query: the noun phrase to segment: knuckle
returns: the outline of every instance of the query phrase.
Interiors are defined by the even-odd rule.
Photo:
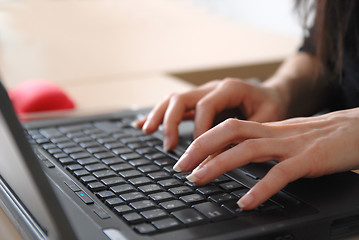
[[[211,103],[207,98],[203,98],[196,103],[196,108],[200,108],[203,109],[210,108],[208,107],[212,104]]]
[[[239,80],[238,79],[230,78],[226,78],[224,79],[223,79],[220,85],[220,86],[225,88],[230,87],[231,87],[239,82]]]
[[[238,120],[234,118],[230,118],[226,120],[221,124],[223,127],[224,128],[232,130],[237,130],[235,129],[239,128],[240,124]]]
[[[184,96],[183,94],[179,94],[175,93],[176,94],[172,94],[171,97],[171,102],[177,103],[179,102],[183,102],[185,97]]]
[[[194,140],[190,146],[190,150],[192,151],[196,151],[194,152],[201,150],[202,146],[201,140],[202,139],[198,138]]]

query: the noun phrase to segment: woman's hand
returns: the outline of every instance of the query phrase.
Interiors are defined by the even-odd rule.
[[[278,163],[249,192],[238,201],[238,205],[245,210],[252,209],[258,206],[291,182],[302,177],[316,177],[337,172],[359,168],[359,108],[313,117],[301,118],[295,118],[283,121],[268,123],[262,123],[229,119],[206,132],[194,141],[174,167],[176,171],[193,171],[187,179],[197,184],[205,184],[226,172],[251,162],[262,162],[275,159]]]
[[[199,136],[212,127],[215,116],[223,110],[237,107],[241,109],[248,120],[261,122],[283,120],[285,116],[285,107],[279,93],[273,88],[256,85],[237,79],[231,79],[229,78],[222,81],[213,81],[188,92],[171,95],[153,109],[145,119],[139,120],[136,124],[138,128],[142,128],[145,133],[152,133],[157,130],[160,124],[163,124],[164,144],[164,150],[172,150],[177,145],[178,139],[178,126],[183,119],[194,118],[194,138]]]

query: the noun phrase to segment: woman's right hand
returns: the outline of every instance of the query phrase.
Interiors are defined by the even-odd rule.
[[[245,115],[248,121],[266,122],[281,120],[285,118],[286,112],[282,97],[276,89],[258,84],[253,84],[239,79],[227,78],[221,81],[212,81],[187,92],[178,94],[172,94],[154,107],[147,117],[136,122],[136,126],[143,129],[145,133],[152,133],[156,131],[161,123],[163,124],[164,144],[164,149],[168,151],[173,149],[178,144],[178,126],[183,119],[194,119],[194,138],[196,138],[211,128],[216,114],[228,109],[239,108]]]

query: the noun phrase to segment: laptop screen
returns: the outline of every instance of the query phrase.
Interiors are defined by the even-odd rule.
[[[11,189],[17,198],[16,200],[22,203],[21,207],[27,208],[27,212],[23,211],[24,217],[28,219],[29,224],[35,228],[41,226],[41,230],[37,228],[37,234],[45,234],[48,236],[37,236],[41,238],[61,239],[63,236],[58,226],[64,224],[65,217],[62,213],[61,208],[42,170],[36,157],[27,141],[22,128],[15,115],[6,91],[0,81],[0,107],[1,111],[0,118],[0,176]],[[73,235],[71,229],[67,229],[65,234],[71,233],[69,236]],[[32,216],[28,215],[30,212]]]

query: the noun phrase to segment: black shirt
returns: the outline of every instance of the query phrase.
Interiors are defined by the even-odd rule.
[[[356,31],[359,31],[359,29],[354,29],[350,28],[344,39],[343,61],[342,66],[341,79],[337,79],[331,82],[331,88],[330,101],[328,101],[328,109],[333,110],[338,110],[359,107],[359,40],[356,35]],[[308,53],[314,55],[316,50],[312,41],[312,35],[306,38],[300,50]],[[333,31],[333,40],[338,39],[335,35],[335,31]],[[335,66],[335,63],[331,63],[329,67]]]

